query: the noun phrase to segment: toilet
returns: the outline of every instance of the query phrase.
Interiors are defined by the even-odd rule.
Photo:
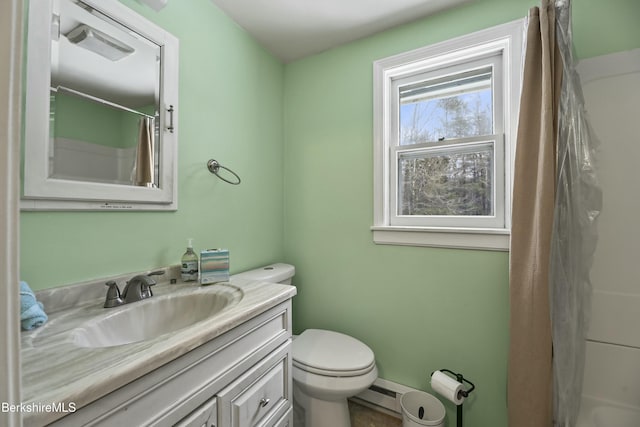
[[[292,348],[292,367],[295,427],[351,427],[347,399],[365,390],[374,382],[378,375],[373,351],[365,344],[350,336],[332,331],[317,329],[309,329],[294,337]],[[294,266],[278,263],[232,276],[230,280],[245,279],[290,284],[295,271]]]
[[[304,410],[304,426],[309,427],[350,427],[350,420],[347,399],[365,390],[374,382],[378,375],[373,352],[368,346],[353,337],[336,332],[309,328],[293,340],[293,364],[294,402]]]

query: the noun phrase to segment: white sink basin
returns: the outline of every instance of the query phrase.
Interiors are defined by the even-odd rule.
[[[71,336],[74,344],[80,347],[86,347],[95,348],[116,346],[153,339],[167,333],[173,332],[211,318],[217,314],[238,303],[242,297],[242,290],[226,287],[216,291],[187,293],[162,296],[155,296],[145,300],[128,304],[120,307],[105,309],[106,315],[86,322],[72,331]]]

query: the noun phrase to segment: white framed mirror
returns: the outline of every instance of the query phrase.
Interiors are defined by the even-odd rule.
[[[178,39],[169,33],[115,0],[46,0],[30,6],[27,42],[27,72],[23,169],[23,184],[21,206],[22,210],[177,210],[177,177]]]

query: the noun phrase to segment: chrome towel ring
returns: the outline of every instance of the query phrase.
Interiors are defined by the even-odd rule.
[[[233,185],[237,185],[241,183],[241,179],[235,172],[228,168],[222,165],[216,160],[210,159],[207,163],[207,167],[210,172],[215,175],[222,180],[228,183]],[[230,180],[220,175],[219,172],[220,169],[223,169],[229,172],[236,180]]]

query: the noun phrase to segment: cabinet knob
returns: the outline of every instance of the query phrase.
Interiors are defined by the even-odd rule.
[[[271,399],[266,398],[262,398],[259,402],[259,403],[261,407],[265,407],[269,404],[270,400]]]

